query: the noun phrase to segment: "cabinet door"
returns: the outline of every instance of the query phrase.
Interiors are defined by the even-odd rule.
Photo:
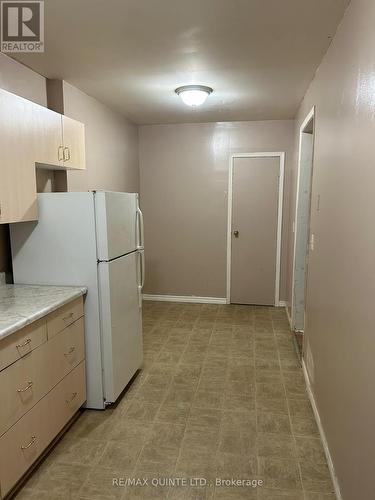
[[[61,115],[47,108],[38,105],[34,105],[33,110],[33,125],[32,129],[33,139],[33,153],[32,160],[36,163],[53,166],[63,166],[63,145],[62,128]]]
[[[0,89],[0,179],[0,223],[35,220],[37,219],[37,201],[35,168],[32,158],[32,135],[33,113],[34,104],[24,99]]]
[[[66,168],[85,169],[85,131],[84,124],[63,115],[62,117],[63,131],[64,157],[64,165]]]

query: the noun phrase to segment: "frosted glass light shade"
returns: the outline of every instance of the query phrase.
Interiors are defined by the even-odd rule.
[[[202,105],[206,100],[208,96],[212,93],[213,89],[209,87],[205,86],[197,85],[188,85],[181,87],[177,88],[175,91],[181,98],[184,103],[190,107],[194,107]]]

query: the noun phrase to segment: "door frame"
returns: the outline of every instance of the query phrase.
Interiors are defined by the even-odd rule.
[[[302,149],[302,135],[306,127],[311,120],[314,119],[313,138],[314,139],[313,146],[313,156],[311,170],[310,200],[310,206],[309,225],[310,227],[311,207],[312,177],[313,173],[314,153],[315,134],[316,112],[315,106],[314,105],[303,121],[299,130],[299,149],[298,153],[297,176],[296,190],[295,207],[295,212],[293,224],[293,256],[292,279],[291,302],[291,325],[293,332],[295,329],[295,303],[294,299],[295,285],[295,275],[296,255],[296,251],[298,231],[297,221],[298,219],[298,208],[300,184],[301,167]],[[305,301],[306,299],[306,292],[305,294]],[[309,236],[310,234],[310,228],[309,230]]]
[[[259,152],[255,153],[237,153],[230,156],[228,190],[228,207],[227,230],[227,279],[226,300],[229,305],[231,297],[231,278],[232,230],[232,215],[233,193],[233,184],[234,162],[235,158],[262,158],[266,157],[273,158],[279,158],[279,179],[278,202],[277,238],[276,259],[275,294],[275,306],[283,306],[284,302],[280,302],[280,283],[281,261],[282,222],[283,220],[283,202],[284,182],[285,160],[285,152]]]

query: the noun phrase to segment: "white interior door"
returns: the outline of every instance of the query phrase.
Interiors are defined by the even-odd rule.
[[[102,338],[104,373],[104,389],[106,402],[114,402],[121,393],[137,370],[141,367],[143,355],[142,348],[141,310],[139,296],[138,255],[138,251],[109,262],[103,262],[99,264]]]
[[[232,191],[231,254],[231,265],[230,302],[240,304],[275,305],[278,295],[278,276],[279,268],[278,264],[279,246],[279,209],[281,193],[280,188],[280,156],[251,156],[247,157],[236,157],[233,161]]]

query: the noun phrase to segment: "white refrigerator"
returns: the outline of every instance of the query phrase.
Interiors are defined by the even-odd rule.
[[[115,402],[142,363],[142,291],[144,276],[144,255],[143,220],[138,201],[138,193],[92,192],[45,193],[38,195],[39,220],[34,222],[17,223],[10,226],[14,282],[25,284],[86,285],[88,290],[85,302],[85,323],[87,390],[87,408],[102,409],[108,404]]]

